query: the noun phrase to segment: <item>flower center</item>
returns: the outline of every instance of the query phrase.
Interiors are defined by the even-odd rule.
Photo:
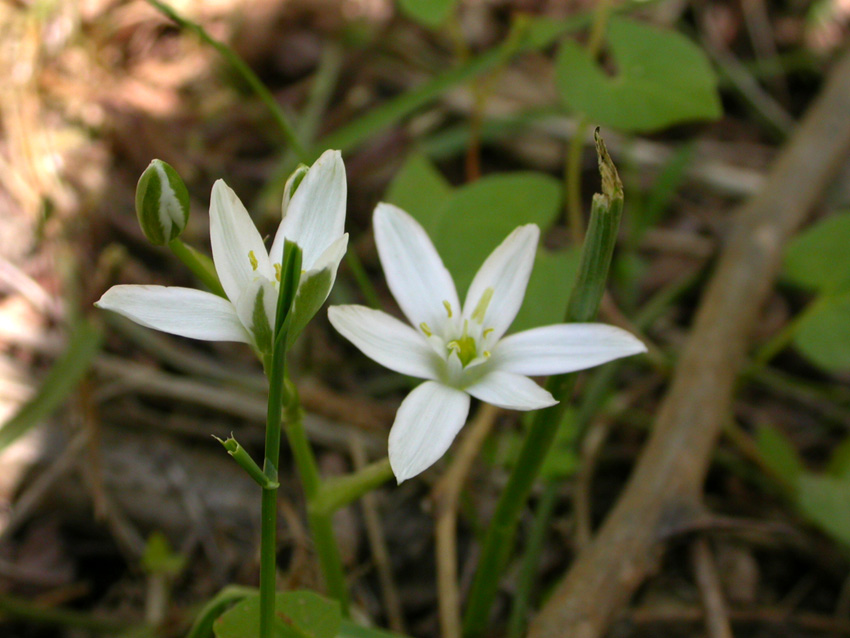
[[[477,340],[468,334],[468,320],[464,320],[464,327],[463,334],[459,338],[448,342],[446,346],[449,353],[454,352],[456,353],[463,367],[465,367],[477,357]]]

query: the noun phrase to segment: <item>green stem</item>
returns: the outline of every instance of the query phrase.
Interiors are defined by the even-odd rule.
[[[285,404],[284,428],[304,489],[308,505],[308,516],[315,549],[319,559],[328,592],[339,601],[344,614],[348,615],[348,592],[342,562],[335,539],[332,524],[332,512],[315,511],[313,504],[319,493],[321,482],[317,465],[303,423],[303,414],[295,387],[288,383]]]
[[[569,144],[565,165],[565,173],[564,177],[566,192],[565,202],[567,215],[567,223],[574,245],[579,245],[583,239],[584,231],[581,184],[581,178],[582,158],[586,133],[591,121],[584,114],[579,120]],[[587,49],[590,56],[595,59],[598,55],[602,44],[611,9],[611,0],[599,0],[595,9]]]
[[[222,287],[213,263],[211,259],[199,251],[188,245],[183,243],[178,237],[167,244],[173,254],[179,258],[182,263],[188,267],[193,274],[212,292],[221,297],[226,298],[226,295]]]
[[[566,194],[565,201],[569,234],[574,245],[579,245],[584,235],[584,228],[581,186],[581,176],[582,158],[584,147],[584,139],[589,123],[587,116],[582,116],[577,123],[576,128],[569,143],[566,157],[564,177]]]
[[[508,638],[521,638],[523,633],[530,604],[531,595],[535,588],[538,559],[542,551],[549,528],[549,521],[557,504],[559,483],[551,481],[546,484],[543,493],[538,502],[532,526],[527,540],[526,551],[526,557],[531,556],[536,560],[524,560],[519,575],[517,585],[517,593],[514,599],[508,625]]]
[[[214,38],[200,25],[181,16],[170,6],[159,0],[147,0],[152,6],[172,20],[182,28],[194,33],[205,43],[211,46],[225,59],[250,87],[265,105],[274,119],[290,148],[297,154],[301,161],[308,163],[309,156],[297,136],[285,113],[272,94],[253,71],[229,46]]]
[[[365,494],[375,489],[393,477],[388,457],[362,468],[355,473],[326,480],[320,487],[311,505],[312,511],[321,514],[330,514],[355,501]]]
[[[94,633],[103,633],[113,635],[130,629],[134,627],[138,628],[142,626],[114,620],[101,618],[78,611],[47,606],[36,604],[18,597],[2,594],[0,598],[0,613],[6,616],[10,616],[41,624],[54,625],[82,630]]]
[[[740,377],[743,379],[749,379],[765,367],[772,359],[789,345],[793,340],[799,328],[800,322],[808,316],[805,311],[800,313],[791,321],[785,324],[782,329],[767,342],[759,348],[753,357],[751,362]]]
[[[361,293],[370,307],[374,309],[380,308],[380,301],[376,290],[364,268],[362,263],[355,250],[352,248],[346,252],[346,262],[359,288]]]
[[[271,357],[266,356],[264,361],[269,382],[269,393],[267,415],[263,472],[269,483],[262,488],[261,511],[260,638],[272,638],[274,634],[276,591],[276,536],[278,473],[282,417],[284,401],[289,395],[286,391],[286,357],[287,327],[300,276],[302,256],[300,247],[286,240],[284,247],[280,286],[275,317],[274,340]]]
[[[535,413],[520,450],[518,459],[501,494],[485,538],[481,559],[473,583],[464,620],[464,635],[469,637],[485,635],[489,611],[495,598],[503,569],[512,550],[518,521],[532,487],[556,434],[577,376],[573,373],[552,376],[545,386],[560,403]],[[576,284],[571,295],[566,321],[587,322],[595,316],[604,291],[619,226],[623,203],[622,185],[598,132],[596,138],[603,192],[594,196],[589,227],[583,248]]]

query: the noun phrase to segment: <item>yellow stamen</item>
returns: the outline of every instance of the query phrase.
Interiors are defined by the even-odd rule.
[[[278,263],[274,263],[275,273],[275,277],[278,282],[282,281],[281,280],[282,265]]]
[[[444,300],[443,303],[448,315],[448,318],[451,318],[453,313],[452,312],[451,304],[446,300]]]
[[[494,331],[494,328],[488,328],[483,331],[482,336],[485,338],[491,333]]]
[[[429,337],[433,336],[433,334],[426,323],[422,322],[419,326],[422,331],[425,335]]]
[[[258,261],[254,253],[254,251],[249,251],[248,256],[253,270],[256,271],[258,268]]]

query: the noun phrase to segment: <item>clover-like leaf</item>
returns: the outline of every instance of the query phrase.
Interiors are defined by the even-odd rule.
[[[654,131],[679,123],[688,121],[719,118],[722,113],[715,75],[707,58],[700,48],[676,31],[663,29],[622,17],[612,17],[608,28],[607,45],[616,68],[616,74],[610,77],[575,40],[567,40],[562,44],[557,63],[557,86],[564,102],[571,108],[591,118],[593,122],[626,131]]]

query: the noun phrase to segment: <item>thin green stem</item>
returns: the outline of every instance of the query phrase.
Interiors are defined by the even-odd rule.
[[[250,87],[265,105],[275,121],[288,145],[298,156],[301,161],[307,163],[310,158],[297,136],[286,114],[268,89],[248,65],[227,45],[211,36],[202,26],[183,17],[167,4],[158,0],[147,0],[152,6],[175,22],[180,27],[195,34],[205,43],[211,46],[225,59]]]
[[[365,467],[351,474],[326,480],[320,487],[311,504],[312,511],[321,514],[330,514],[353,502],[391,479],[393,475],[388,458],[384,458]]]
[[[353,247],[346,252],[346,262],[359,288],[361,293],[370,307],[374,309],[380,308],[380,301],[377,292],[362,263]]]
[[[591,120],[584,114],[579,120],[568,147],[564,177],[566,192],[565,201],[568,227],[573,244],[580,245],[584,235],[584,229],[581,184],[581,177],[582,159],[586,134]],[[599,0],[594,11],[592,24],[587,46],[587,50],[590,56],[595,59],[600,51],[611,10],[611,0]]]
[[[272,638],[274,630],[276,591],[276,536],[278,473],[282,417],[284,401],[288,396],[286,384],[286,336],[290,313],[300,277],[302,256],[300,248],[286,240],[281,268],[281,279],[274,325],[274,342],[271,357],[264,360],[269,383],[269,392],[266,427],[263,473],[268,478],[268,484],[262,488],[261,511],[260,638]]]
[[[564,171],[564,178],[566,194],[565,201],[569,234],[574,245],[579,245],[584,235],[584,227],[581,186],[581,178],[582,158],[586,134],[589,123],[587,116],[582,116],[579,120],[568,146]]]
[[[332,512],[314,511],[313,503],[319,494],[321,483],[317,465],[303,423],[303,414],[295,387],[289,384],[285,405],[284,428],[304,489],[308,505],[308,516],[315,549],[319,559],[328,592],[339,601],[344,614],[347,615],[349,598],[342,562],[332,527]]]
[[[550,448],[562,419],[577,377],[575,373],[551,376],[545,386],[560,403],[535,413],[520,450],[518,459],[501,494],[486,535],[479,565],[473,583],[464,620],[464,635],[468,637],[481,636],[487,634],[487,618],[498,589],[501,574],[513,547],[518,521],[543,462]],[[583,247],[579,269],[567,312],[566,321],[587,322],[595,316],[604,291],[619,226],[623,202],[622,186],[613,164],[597,132],[597,147],[603,192],[594,196],[589,228]]]
[[[213,263],[209,257],[190,246],[182,242],[180,238],[176,238],[167,244],[172,253],[186,266],[211,292],[226,299],[226,295],[222,287]]]
[[[536,560],[524,560],[519,575],[516,589],[517,593],[514,599],[508,625],[508,638],[521,638],[526,624],[526,618],[530,605],[531,595],[535,588],[535,581],[537,577],[537,564],[549,529],[549,521],[554,511],[558,496],[558,483],[551,481],[546,484],[538,503],[531,529],[526,544],[526,556],[533,556]]]
[[[121,621],[102,618],[79,611],[35,604],[27,600],[3,593],[0,597],[0,612],[5,616],[10,616],[45,625],[54,625],[82,630],[94,633],[103,633],[112,635],[140,626]]]

